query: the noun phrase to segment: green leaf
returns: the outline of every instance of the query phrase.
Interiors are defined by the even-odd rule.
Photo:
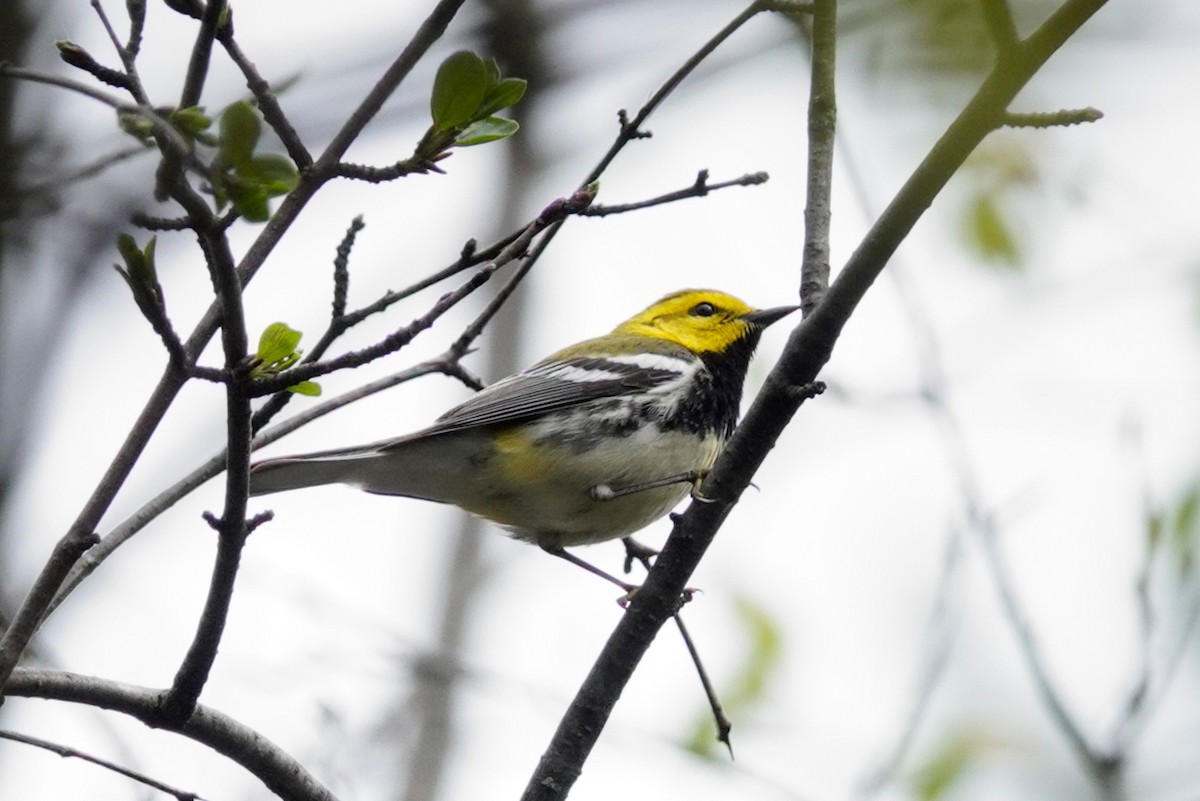
[[[303,381],[287,388],[288,391],[297,394],[314,397],[320,396],[322,391],[320,385],[313,381]]]
[[[225,162],[236,167],[244,164],[249,161],[261,135],[261,122],[257,111],[249,102],[239,101],[229,106],[221,113],[219,139],[219,153]]]
[[[262,188],[271,197],[287,194],[295,188],[299,181],[299,173],[290,159],[280,154],[261,154],[255,156],[236,169],[237,176],[248,184],[254,184]]]
[[[501,73],[498,65],[495,59],[491,58],[484,61],[486,83],[489,92],[501,81]]]
[[[152,136],[154,129],[154,125],[152,121],[136,111],[117,111],[118,127],[124,132],[138,139],[144,144],[148,145],[152,144]]]
[[[519,78],[506,78],[495,83],[482,100],[477,112],[477,117],[487,117],[498,111],[513,105],[520,101],[527,89],[527,81]]]
[[[987,193],[979,193],[973,200],[968,212],[966,235],[968,242],[979,254],[993,262],[1000,263],[1012,268],[1020,267],[1020,255],[1015,238],[992,196]]]
[[[958,783],[977,756],[980,749],[980,742],[977,738],[968,734],[959,734],[947,740],[916,772],[913,778],[913,792],[920,801],[935,801],[945,796]]]
[[[453,147],[466,147],[506,138],[511,136],[519,130],[519,124],[514,121],[497,117],[488,117],[468,125],[454,140]]]
[[[1196,526],[1200,519],[1200,484],[1189,490],[1180,501],[1178,506],[1174,509],[1171,528],[1172,540],[1179,563],[1181,579],[1190,575],[1195,565],[1197,532],[1200,527]]]
[[[1146,516],[1146,532],[1148,544],[1148,548],[1152,551],[1156,549],[1161,541],[1164,528],[1164,521],[1162,515],[1157,511],[1149,511]]]
[[[193,106],[172,111],[167,118],[178,130],[187,135],[194,137],[208,129],[212,123],[211,118],[206,115],[203,107]]]
[[[439,131],[449,131],[468,124],[477,118],[480,105],[489,89],[489,69],[478,55],[469,51],[458,51],[443,61],[438,70],[431,95],[431,115],[435,128]]]
[[[156,269],[154,258],[156,243],[156,236],[151,238],[144,249],[139,248],[134,238],[125,232],[117,236],[117,248],[125,264],[125,268],[119,270],[131,284],[136,283],[143,286],[152,286],[157,284]]]
[[[277,372],[280,368],[276,366],[286,362],[290,364],[298,358],[297,347],[302,337],[302,333],[291,328],[283,322],[278,322],[270,325],[264,330],[260,338],[256,356],[261,362],[260,370],[264,372]]]
[[[240,180],[238,176],[233,175],[224,184],[225,193],[238,215],[251,222],[265,222],[270,218],[269,194],[262,185],[255,183],[246,183]]]

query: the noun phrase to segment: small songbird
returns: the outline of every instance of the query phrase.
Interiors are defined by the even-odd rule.
[[[745,375],[763,329],[798,308],[793,306],[756,310],[730,295],[711,290],[685,290],[666,296],[604,336],[569,346],[521,372],[492,384],[421,431],[368,445],[265,460],[253,465],[249,482],[252,496],[329,483],[345,483],[373,493],[411,497],[451,504],[501,525],[517,537],[577,563],[563,548],[625,537],[665,515],[688,494],[711,467],[737,422]]]

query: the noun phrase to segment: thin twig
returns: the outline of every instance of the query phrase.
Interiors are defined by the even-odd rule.
[[[22,196],[33,196],[60,192],[65,187],[101,174],[111,167],[130,159],[153,151],[142,145],[134,145],[101,157],[90,163],[79,167],[67,173],[44,180],[39,183],[27,186],[20,190]]]
[[[229,611],[242,551],[248,534],[246,515],[252,433],[250,397],[240,381],[226,383],[226,488],[210,588],[195,636],[168,692],[164,695],[161,706],[164,719],[181,721],[191,714],[214,663]],[[173,197],[184,206],[192,219],[202,224],[197,231],[222,312],[221,335],[226,371],[235,375],[246,360],[248,344],[241,285],[237,277],[235,261],[228,241],[205,202],[193,197],[191,192],[178,191]]]
[[[212,48],[217,36],[222,20],[228,13],[227,0],[207,0],[193,47],[179,103],[179,108],[187,108],[199,105],[209,70]]]
[[[91,98],[120,111],[130,107],[127,103],[115,97],[84,83],[68,78],[6,63],[0,62],[0,77],[5,77],[56,86]]]
[[[767,1],[757,0],[752,3],[683,63],[651,96],[632,119],[627,119],[624,109],[620,112],[619,119],[621,124],[618,136],[609,149],[581,183],[579,187],[585,187],[598,179],[627,144],[636,139],[647,138],[649,134],[640,128],[666,98],[671,95],[686,78],[718,47],[757,14],[769,10]]]
[[[594,204],[581,215],[587,217],[601,217],[639,210],[690,198],[705,197],[710,192],[734,186],[752,186],[764,184],[769,180],[768,174],[761,171],[744,175],[736,179],[713,183],[708,182],[708,170],[700,170],[696,180],[691,186],[642,201],[623,204]]]
[[[595,196],[582,189],[570,198],[560,198],[549,205],[528,227],[493,260],[483,266],[472,276],[455,290],[442,296],[425,314],[389,335],[376,344],[325,362],[304,363],[269,378],[254,380],[250,391],[256,395],[270,394],[297,383],[336,371],[360,366],[399,350],[432,325],[444,314],[489,280],[492,274],[509,263],[523,256],[533,240],[539,233],[586,208]]]
[[[1012,586],[1012,581],[997,548],[995,532],[990,520],[981,520],[975,525],[979,532],[986,563],[993,577],[1003,610],[1018,640],[1022,654],[1040,700],[1082,764],[1102,789],[1111,781],[1114,765],[1119,763],[1112,755],[1102,753],[1088,741],[1077,722],[1067,709],[1046,668],[1029,621],[1022,611]]]
[[[346,233],[337,248],[334,263],[334,289],[332,302],[331,317],[334,322],[345,316],[349,283],[349,258],[358,233],[364,228],[365,223],[361,215],[357,215],[352,221]]]
[[[103,768],[175,797],[179,801],[205,801],[202,797],[196,793],[179,789],[158,781],[143,774],[71,747],[40,738],[0,729],[0,738],[21,743],[49,751],[63,758],[75,758]]]
[[[275,93],[253,64],[240,48],[234,37],[223,30],[218,33],[218,39],[232,60],[245,77],[248,88],[255,99],[264,119],[280,139],[291,159],[300,170],[306,169],[313,163],[313,159],[296,130],[282,109]]]
[[[808,316],[818,306],[828,289],[830,272],[830,236],[832,176],[837,114],[835,81],[837,0],[816,0],[812,17],[812,63],[808,112],[808,147],[804,244],[801,270],[800,293],[803,316]]]
[[[47,616],[57,608],[77,586],[119,548],[158,517],[200,486],[223,472],[227,459],[225,451],[221,451],[137,509],[132,515],[117,525],[77,562],[47,610]],[[257,450],[338,409],[384,390],[428,374],[439,373],[456,378],[472,389],[481,389],[478,380],[463,371],[449,353],[441,357],[418,364],[307,408],[299,413],[259,433],[252,442],[252,450]]]

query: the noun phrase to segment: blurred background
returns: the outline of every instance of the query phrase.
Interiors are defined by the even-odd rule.
[[[732,719],[736,762],[714,745],[702,690],[675,631],[663,631],[622,699],[571,798],[936,799],[1188,799],[1200,796],[1200,596],[1194,559],[1200,520],[1200,242],[1196,200],[1200,7],[1186,0],[1113,1],[1051,60],[1013,106],[1017,112],[1096,106],[1106,117],[1095,125],[993,133],[932,207],[854,316],[823,375],[830,391],[804,407],[727,523],[691,584],[703,589],[685,616]],[[516,798],[620,612],[611,587],[451,509],[331,487],[252,500],[277,516],[251,536],[221,653],[202,700],[279,743],[344,800]],[[530,83],[513,140],[456,152],[443,175],[415,176],[389,184],[331,183],[308,208],[246,293],[251,332],[280,320],[316,338],[328,319],[334,250],[354,215],[366,219],[351,259],[352,308],[453,262],[468,237],[490,242],[577,186],[617,133],[617,109],[636,110],[652,90],[743,7],[723,0],[500,0],[470,4],[348,155],[381,166],[408,155],[428,123],[427,96],[438,61],[469,46]],[[7,620],[109,462],[166,363],[162,348],[111,265],[131,212],[172,213],[151,200],[155,159],[118,130],[108,107],[46,86],[0,82],[0,614]],[[764,169],[770,183],[604,219],[572,219],[465,363],[489,382],[573,341],[604,332],[661,295],[686,286],[716,286],[761,307],[796,302],[803,228],[808,37],[783,15],[755,17],[687,81],[601,179],[600,203],[634,202],[690,185],[701,168],[717,182]],[[974,0],[845,0],[840,4],[833,258],[834,271],[977,86],[993,57]],[[216,540],[199,514],[221,508],[222,484],[211,480],[121,549],[64,603],[36,641],[36,663],[152,687],[168,686],[191,638],[207,586]],[[272,84],[310,149],[319,151],[403,45],[432,4],[349,0],[331,7],[262,0],[235,6],[238,42]],[[0,727],[79,747],[210,799],[262,799],[265,788],[238,767],[199,746],[118,716],[46,701],[10,699],[0,711]],[[224,446],[221,389],[199,382],[186,388],[101,526],[102,534]],[[272,455],[367,442],[420,428],[469,392],[449,379],[430,377],[389,390],[309,425],[263,452]],[[67,38],[114,63],[103,29],[85,1],[1,2],[0,59],[65,74],[52,42]],[[0,740],[0,798],[141,800],[155,793],[87,764]],[[152,1],[140,69],[154,103],[176,102],[195,23]],[[175,327],[190,332],[212,294],[195,241],[180,233],[159,235],[158,270]],[[321,379],[327,398],[444,351],[498,283],[384,363]],[[351,332],[339,347],[360,348],[425,311],[453,278]],[[203,102],[213,113],[246,94],[241,75],[219,54]],[[788,336],[782,325],[768,331],[747,385],[751,397]],[[1030,32],[1057,3],[1016,0],[1019,29]],[[581,555],[618,571],[622,548],[608,543]],[[230,232],[239,254],[260,228],[240,222]],[[640,538],[658,545],[670,530],[665,520]],[[106,6],[123,31],[124,7]]]

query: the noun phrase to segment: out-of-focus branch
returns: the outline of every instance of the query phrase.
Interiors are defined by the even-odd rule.
[[[219,475],[225,469],[226,453],[222,451],[144,504],[132,515],[116,526],[75,564],[47,611],[47,615],[60,605],[75,588],[121,546],[160,515],[207,481]],[[257,450],[338,409],[381,391],[424,375],[440,373],[464,380],[464,374],[449,353],[441,357],[427,361],[372,382],[308,408],[259,433],[252,442],[252,449]],[[481,388],[467,380],[473,389]]]
[[[835,81],[837,0],[816,0],[812,16],[812,62],[808,111],[808,151],[805,220],[805,239],[801,272],[800,295],[803,315],[807,316],[817,307],[828,288],[830,272],[830,237],[832,176],[837,114]]]
[[[0,730],[0,738],[28,745],[48,751],[62,758],[75,758],[103,768],[175,797],[179,801],[205,801],[202,797],[195,793],[179,789],[158,781],[141,773],[121,766],[108,760],[97,757],[80,750],[44,739],[15,732]]]

